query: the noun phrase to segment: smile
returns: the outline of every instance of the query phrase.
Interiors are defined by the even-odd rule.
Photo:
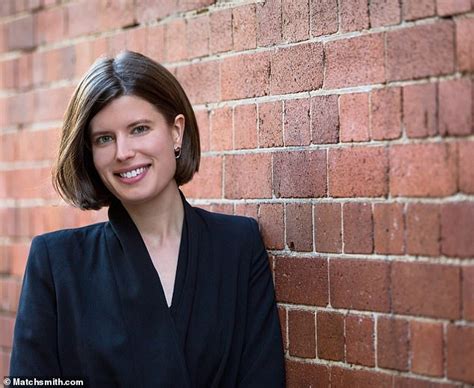
[[[130,178],[135,177],[144,173],[148,167],[142,167],[126,172],[118,174],[123,178]]]

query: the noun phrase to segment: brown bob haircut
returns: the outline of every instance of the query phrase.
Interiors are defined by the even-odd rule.
[[[178,186],[187,183],[199,169],[200,157],[200,147],[198,127],[193,109],[184,91],[178,81],[166,68],[147,57],[136,52],[124,51],[114,58],[103,58],[94,63],[79,83],[72,96],[65,114],[63,124],[58,155],[53,173],[53,185],[64,200],[83,210],[98,209],[109,205],[115,198],[102,182],[94,166],[90,141],[90,122],[95,115],[114,99],[127,95],[137,96],[154,105],[171,126],[179,113],[185,116],[185,125],[180,158],[176,160],[177,164],[174,178]]]

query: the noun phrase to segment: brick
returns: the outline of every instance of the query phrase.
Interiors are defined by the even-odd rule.
[[[282,31],[281,0],[270,0],[263,3],[257,3],[256,13],[257,17],[257,42],[258,46],[269,46],[278,43],[282,40]]]
[[[0,315],[0,346],[11,348],[12,346],[13,334],[14,328],[15,318],[10,316]]]
[[[212,204],[210,210],[212,212],[220,213],[222,214],[233,215],[234,213],[234,209],[232,204]]]
[[[450,0],[437,0],[437,11],[438,15],[443,16],[453,15],[456,14],[469,12],[471,9],[471,0],[458,0],[454,1]]]
[[[389,317],[380,317],[377,321],[377,366],[385,368],[403,371],[408,371],[409,343],[409,328],[408,321],[401,319],[396,319]]]
[[[439,132],[443,135],[459,135],[461,136],[468,135],[474,131],[472,112],[472,102],[471,81],[468,79],[459,79],[440,82],[438,87],[439,97]]]
[[[394,376],[394,383],[393,388],[455,388],[459,387],[457,384],[453,383],[452,384],[448,383],[445,384],[432,382],[431,380],[426,380],[406,377]]]
[[[49,82],[61,80],[69,79],[73,78],[74,74],[74,65],[76,60],[75,55],[75,50],[73,46],[67,46],[62,48],[51,50],[44,52],[46,63],[45,69],[46,73],[44,76],[45,81],[49,83]]]
[[[203,11],[205,11],[207,7],[217,2],[215,1],[217,0],[180,0],[178,1],[179,5],[178,10],[182,12],[184,11],[197,10],[199,11],[200,9],[204,8]]]
[[[402,0],[402,13],[404,20],[413,20],[427,17],[434,16],[436,11],[436,7],[435,0]]]
[[[140,27],[136,28],[127,29],[125,34],[126,38],[126,49],[132,51],[143,53],[145,53],[147,49],[147,39],[148,31],[146,27]]]
[[[371,0],[369,4],[370,23],[371,27],[378,27],[399,24],[401,20],[401,13],[400,4],[398,0]]]
[[[189,99],[192,104],[201,104],[211,102],[219,101],[219,85],[216,81],[219,76],[219,63],[210,60],[209,62],[195,63],[178,67],[177,72],[177,78],[185,91]]]
[[[460,71],[474,71],[474,19],[470,18],[463,19],[456,19],[456,50],[457,66]]]
[[[27,123],[32,122],[36,113],[36,106],[35,108],[36,96],[31,92],[25,92],[9,98],[7,102],[7,122],[11,124],[23,124]],[[51,106],[50,109],[54,110]]]
[[[310,9],[311,7],[310,16],[310,25],[311,35],[314,36],[326,35],[334,33],[338,31],[338,9],[337,0],[310,0]]]
[[[410,321],[410,336],[412,360],[411,361],[411,371],[423,375],[436,376],[440,377],[444,375],[443,343],[443,326],[439,323],[432,323],[416,321]]]
[[[32,87],[32,54],[26,53],[19,58],[18,63],[18,85],[19,89],[26,89]]]
[[[67,4],[65,9],[67,24],[66,22],[67,32],[67,36],[71,38],[96,32],[100,27],[98,15],[99,9],[99,4],[97,1],[89,0],[80,0],[77,2],[72,2]]]
[[[329,195],[335,197],[375,197],[387,195],[388,189],[388,159],[386,150],[381,147],[369,147],[365,148],[360,147],[356,148],[349,148],[333,149],[329,150],[328,160],[329,182]]]
[[[392,388],[392,376],[387,374],[355,369],[348,369],[335,366],[331,366],[331,387],[337,388],[350,387],[367,387],[388,388]]]
[[[156,61],[160,63],[165,61],[165,25],[158,25],[156,26],[151,26],[147,28],[146,47],[146,55]]]
[[[318,342],[317,349],[318,357],[327,360],[344,360],[344,318],[342,314],[319,311],[317,314],[317,338]]]
[[[330,276],[330,298],[332,307],[387,312],[390,310],[390,268],[388,263],[380,261],[355,259],[331,259],[329,268]]]
[[[462,268],[462,290],[463,312],[463,318],[467,320],[474,321],[474,266],[470,265]]]
[[[347,363],[369,366],[375,366],[374,334],[374,323],[373,318],[360,315],[351,315],[345,317],[346,356]]]
[[[172,62],[183,60],[188,58],[186,35],[186,23],[185,19],[175,19],[170,21],[166,24],[165,37],[165,57],[167,61]]]
[[[288,350],[288,337],[287,332],[288,334],[287,326],[288,328],[287,310],[283,307],[279,306],[277,307],[278,311],[280,324],[280,328],[282,336],[283,344],[284,351],[287,352]]]
[[[210,20],[209,24],[210,34],[209,48],[211,53],[218,53],[232,50],[233,45],[232,34],[232,9],[228,8],[210,14]]]
[[[394,203],[378,203],[374,205],[374,242],[375,252],[381,254],[404,254],[404,229],[403,206],[402,204]]]
[[[224,186],[225,198],[271,198],[272,194],[271,175],[271,155],[267,153],[262,154],[227,155],[225,158],[225,173]],[[247,173],[242,174],[242,170]]]
[[[238,51],[256,48],[257,34],[257,29],[256,8],[255,4],[250,4],[238,7],[232,9],[232,27],[234,50]]]
[[[211,150],[215,150],[219,151],[224,150],[229,150],[233,148],[233,137],[232,130],[233,126],[232,119],[232,108],[228,107],[223,107],[221,108],[217,108],[211,111],[210,118],[210,146]]]
[[[387,33],[386,48],[386,71],[387,79],[391,81],[399,80],[420,78],[430,76],[437,76],[453,72],[454,68],[454,38],[453,24],[449,21],[440,21],[433,24],[421,25],[393,31]]]
[[[201,158],[199,171],[194,176],[191,182],[185,184],[182,188],[186,195],[192,198],[222,198],[222,176],[223,172],[222,167],[222,157],[216,156],[204,156]]]
[[[292,151],[279,152],[274,154],[273,176],[273,186],[276,197],[297,197],[301,198],[322,197],[326,195],[326,183],[327,179],[326,164],[326,150],[316,150],[314,151]],[[300,167],[305,165],[305,169]]]
[[[286,387],[291,388],[311,387],[316,381],[319,387],[329,387],[329,369],[327,366],[313,363],[304,363],[290,360],[286,360],[285,364],[286,366]]]
[[[135,23],[135,0],[123,0],[115,1],[111,2],[106,0],[101,0],[99,8],[99,17],[101,29],[102,31],[112,29],[131,26]]]
[[[408,137],[413,138],[423,138],[429,136],[434,136],[438,133],[437,126],[437,99],[436,84],[432,83],[411,85],[403,87],[403,123]]]
[[[315,320],[314,312],[309,311],[289,310],[288,315],[289,343],[289,355],[307,358],[314,358],[316,354],[316,349]]]
[[[310,204],[290,203],[286,205],[286,244],[290,250],[301,251],[305,251],[309,252],[313,250],[313,246],[312,205]]]
[[[320,144],[337,143],[339,140],[339,123],[338,102],[338,98],[335,94],[330,96],[317,96],[311,98],[311,122],[312,144]]]
[[[464,202],[454,202],[441,205],[441,247],[442,253],[448,256],[452,256],[464,258],[469,258],[474,256],[474,241],[473,237],[474,223],[474,202],[462,201]]]
[[[172,13],[176,10],[178,1],[176,0],[161,0],[159,3],[154,0],[136,0],[135,10],[136,20],[140,23],[153,20],[159,20],[164,18]]]
[[[326,259],[318,258],[277,257],[275,257],[275,288],[277,301],[314,306],[321,306],[325,307],[328,303],[328,265]]]
[[[339,97],[340,134],[341,141],[346,142],[350,142],[369,141],[369,101],[367,93],[355,93],[353,94],[344,94]]]
[[[401,88],[389,88],[372,91],[370,94],[371,105],[370,114],[370,126],[371,138],[377,140],[390,140],[400,138],[401,134]]]
[[[73,92],[73,87],[68,86],[66,87],[36,90],[34,98],[35,103],[34,118],[35,121],[48,121],[61,120],[67,107],[68,102]]]
[[[455,145],[447,143],[428,143],[423,144],[394,145],[389,149],[390,163],[390,192],[392,196],[432,197],[449,196],[457,191],[457,181],[456,149]]]
[[[3,311],[6,311],[14,313],[17,311],[19,300],[21,288],[21,280],[17,279],[9,278],[2,278],[0,281],[0,305]]]
[[[10,22],[6,25],[7,31],[7,46],[9,50],[27,50],[32,49],[35,45],[35,35],[34,20],[32,15],[28,15],[19,19],[14,20]]]
[[[373,225],[372,212],[370,203],[358,203],[351,202],[343,204],[344,253],[373,253]]]
[[[290,100],[284,101],[284,129],[283,133],[285,146],[309,145],[311,141],[310,114],[310,99],[299,99],[297,100]]]
[[[234,107],[234,145],[235,149],[242,149],[257,148],[257,109],[255,104],[249,104],[247,105],[238,105]]]
[[[283,204],[261,204],[259,207],[259,215],[258,219],[261,227],[261,233],[263,241],[267,249],[284,249],[284,211]]]
[[[282,36],[284,41],[291,42],[295,42],[305,40],[309,38],[309,0],[298,1],[288,0],[282,0],[281,7],[282,5]]]
[[[241,204],[235,204],[235,214],[254,218],[257,219],[258,217],[258,205],[253,203],[245,203]]]
[[[371,34],[368,35],[328,42],[325,46],[326,67],[324,85],[325,89],[346,87],[376,83],[380,83],[385,81],[384,50],[384,41],[383,34]]]
[[[318,89],[322,87],[323,81],[323,47],[321,43],[307,43],[299,45],[277,49],[272,57],[271,70],[271,83],[270,88],[272,94],[282,94],[299,92]]]
[[[358,31],[369,28],[368,2],[365,0],[340,0],[340,28],[342,32]]]
[[[196,17],[187,19],[186,28],[186,39],[187,51],[190,58],[196,58],[208,55],[209,53],[209,17],[208,13],[203,15],[199,15]]]
[[[440,252],[440,219],[438,206],[433,204],[411,203],[407,205],[406,218],[406,234],[407,254],[416,255],[439,256]]]
[[[27,259],[29,251],[30,245],[29,243],[14,243],[9,246],[7,250],[8,254],[8,258],[10,263],[11,269],[11,275],[19,277],[23,276],[26,266]]]
[[[265,52],[252,54],[235,56],[225,58],[221,64],[221,100],[249,98],[266,95],[269,93],[270,79],[270,56]]]
[[[36,21],[37,25],[36,30],[36,41],[38,45],[57,41],[63,38],[66,32],[65,8],[61,7],[52,8],[43,10],[37,13],[37,17]]]
[[[275,102],[271,102],[263,103],[258,105],[258,121],[259,125],[258,132],[258,143],[259,147],[276,147],[283,146],[282,109],[282,101],[277,101]]]
[[[317,203],[314,208],[314,218],[315,240],[315,248],[317,252],[330,252],[339,253],[342,251],[341,224],[341,205],[338,203]]]
[[[474,327],[458,326],[460,325],[449,324],[447,331],[447,375],[449,379],[460,380],[467,383],[474,383],[474,368],[472,368],[472,361],[474,358],[474,348],[472,345],[474,342]]]
[[[460,272],[459,268],[447,265],[419,263],[394,262],[392,265],[392,303],[393,311],[400,314],[417,315],[440,318],[455,319],[460,318]]]

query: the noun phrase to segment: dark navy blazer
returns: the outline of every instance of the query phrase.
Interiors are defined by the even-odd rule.
[[[120,203],[114,203],[109,210],[109,221],[85,227],[48,233],[34,238],[25,272],[15,327],[10,369],[11,376],[85,377],[90,387],[284,387],[285,381],[283,349],[271,273],[266,252],[261,240],[256,221],[251,218],[219,214],[192,207],[182,195],[185,213],[172,306],[168,307],[160,280],[143,241],[134,223]]]

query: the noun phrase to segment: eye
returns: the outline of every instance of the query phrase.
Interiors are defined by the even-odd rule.
[[[103,145],[108,143],[112,141],[113,141],[113,137],[110,135],[102,135],[95,138],[94,143],[97,145]]]
[[[132,130],[132,134],[140,134],[146,132],[150,129],[148,126],[142,125],[141,125],[134,127]]]

